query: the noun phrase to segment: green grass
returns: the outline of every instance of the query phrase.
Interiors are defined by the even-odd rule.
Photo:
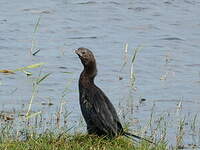
[[[167,148],[166,144],[164,143],[160,143],[155,145],[142,141],[139,143],[135,143],[131,140],[121,136],[111,140],[94,136],[81,134],[72,135],[68,134],[64,134],[60,136],[52,133],[46,133],[39,136],[30,137],[25,141],[13,140],[15,141],[9,140],[7,140],[1,143],[0,144],[0,149],[3,150],[3,149],[8,150],[166,150]]]

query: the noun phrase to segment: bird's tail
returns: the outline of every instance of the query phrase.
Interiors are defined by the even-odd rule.
[[[155,143],[149,140],[139,136],[132,134],[133,133],[124,132],[124,134],[126,137],[130,137],[130,136],[137,139],[147,141],[147,142],[155,144]],[[134,140],[134,139],[133,138],[133,140]]]

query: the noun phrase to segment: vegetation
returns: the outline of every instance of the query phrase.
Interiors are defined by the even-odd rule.
[[[92,136],[81,134],[69,135],[71,134],[63,134],[57,135],[53,133],[45,133],[40,135],[36,135],[25,140],[6,140],[0,144],[0,149],[13,150],[51,150],[103,150],[163,150],[167,149],[167,147],[165,143],[160,143],[156,145],[148,143],[143,141],[139,143],[135,143],[131,140],[123,137],[119,137],[111,140],[94,136]]]

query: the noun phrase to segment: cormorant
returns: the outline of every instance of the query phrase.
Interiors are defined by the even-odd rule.
[[[76,50],[75,51],[75,52],[79,57],[84,67],[79,79],[79,97],[82,114],[85,120],[86,121],[88,134],[92,134],[100,136],[104,136],[112,138],[121,135],[128,136],[126,137],[131,136],[138,139],[143,139],[147,141],[152,143],[152,142],[136,135],[129,133],[128,133],[124,131],[114,107],[108,98],[100,88],[95,85],[94,80],[95,77],[97,73],[97,70],[95,58],[93,54],[89,49],[85,48],[80,48]]]

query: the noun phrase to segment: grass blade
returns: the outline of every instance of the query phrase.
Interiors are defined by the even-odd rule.
[[[26,115],[26,119],[29,119],[38,115],[42,113],[41,111],[35,113],[28,115],[30,114]]]
[[[41,15],[38,19],[34,29],[34,32],[32,33],[36,33],[38,30],[41,18]]]
[[[36,81],[36,84],[39,84],[48,77],[51,73],[49,73],[45,75]]]
[[[14,70],[13,72],[26,70],[27,69],[31,69],[40,67],[44,65],[46,63],[36,63],[38,64],[33,64],[28,66],[19,68]]]
[[[10,70],[0,70],[0,73],[9,74],[15,74],[14,71]]]
[[[33,53],[33,49],[34,50],[36,46],[34,45],[36,45],[35,36],[36,32],[38,31],[41,18],[41,15],[38,19],[36,24],[34,28],[32,40],[31,44],[30,55],[34,54]]]

